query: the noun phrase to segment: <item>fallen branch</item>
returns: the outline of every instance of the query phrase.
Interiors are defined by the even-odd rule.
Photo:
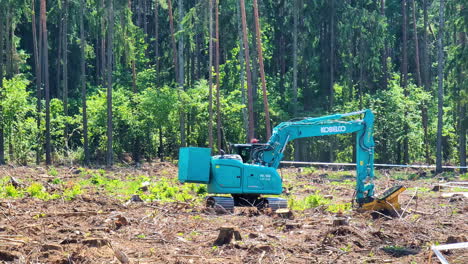
[[[411,202],[416,196],[418,191],[418,187],[416,187],[415,192],[411,198],[408,202],[404,210],[403,210],[401,215],[400,218],[403,217],[403,216],[405,213],[408,207]]]

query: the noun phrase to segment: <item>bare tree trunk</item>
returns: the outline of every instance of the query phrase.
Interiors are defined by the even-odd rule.
[[[412,6],[413,26],[414,35],[415,49],[415,59],[417,83],[420,88],[422,85],[421,74],[420,65],[419,46],[417,30],[417,24],[416,13],[415,0],[411,0],[412,2]]]
[[[404,95],[407,96],[409,95],[407,84],[408,73],[407,48],[407,4],[406,0],[402,0],[402,34],[403,34],[402,38],[403,42],[402,49],[402,63],[401,67],[402,77],[402,86],[404,90]],[[403,142],[403,163],[408,165],[409,161],[409,143],[408,136],[409,128],[407,123],[405,121],[404,128],[404,132],[405,136]]]
[[[384,46],[383,49],[381,53],[382,59],[381,58],[382,62],[383,79],[382,84],[383,82],[383,89],[386,90],[388,86],[388,68],[387,61],[388,55],[387,51],[388,49],[387,45],[387,41],[385,38],[384,42]],[[386,17],[385,10],[385,0],[381,0],[381,15],[382,17]]]
[[[213,52],[213,0],[208,0],[209,2],[209,106],[208,104],[209,110],[209,148],[213,150],[213,108],[212,104],[213,98],[213,85],[212,74]]]
[[[292,47],[293,55],[293,77],[292,98],[292,106],[293,118],[297,117],[298,85],[297,87],[298,77],[298,56],[297,52],[298,48],[298,19],[299,13],[298,4],[298,0],[293,0],[294,6],[293,11],[292,9],[293,15],[293,49]],[[301,160],[300,142],[299,140],[294,140],[294,159],[297,161]]]
[[[6,78],[9,78],[8,79],[12,77],[12,51],[11,53],[12,47],[11,35],[12,25],[11,27],[12,23],[11,10],[9,5],[7,8],[5,31],[6,29],[5,36],[6,43],[5,58],[6,56],[5,66]]]
[[[41,0],[40,11],[42,28],[42,53],[43,69],[43,73],[45,88],[45,93],[46,123],[46,165],[51,165],[52,162],[51,157],[51,146],[50,123],[50,91],[49,86],[48,53],[48,46],[47,31],[46,4],[46,0]]]
[[[101,18],[101,55],[100,53],[101,59],[101,65],[100,70],[101,68],[101,75],[100,73],[101,78],[100,83],[104,88],[106,81],[106,65],[107,67],[106,58],[106,30],[106,21],[105,17],[106,12],[105,5],[105,0],[101,0],[101,4],[100,2],[102,15]]]
[[[245,57],[246,72],[247,76],[248,106],[249,123],[248,136],[249,141],[255,137],[254,117],[253,102],[252,79],[250,65],[249,47],[247,31],[246,13],[244,0],[240,0],[240,5],[242,22],[243,40],[244,49]]]
[[[222,124],[221,123],[220,100],[220,92],[219,59],[220,55],[219,46],[219,0],[215,0],[215,26],[216,42],[215,47],[216,51],[215,60],[216,82],[216,100],[217,122],[217,147],[219,152],[222,148],[223,149],[221,133],[221,128]]]
[[[184,46],[183,27],[184,9],[183,0],[179,0],[178,4],[179,12],[179,32],[181,33],[178,40],[178,71],[179,81],[178,79],[179,86],[179,90],[182,91],[184,90],[184,53]],[[185,114],[183,109],[180,109],[180,129],[181,145],[182,147],[186,146]]]
[[[459,120],[460,124],[459,128],[460,132],[459,139],[459,158],[461,167],[466,167],[467,165],[466,158],[467,160],[466,151],[466,141],[467,131],[466,122],[468,121],[466,115],[466,107],[467,103],[463,100],[458,100],[460,101]],[[467,32],[462,32],[458,35],[460,35],[460,43],[462,50],[466,50],[467,46]],[[459,75],[459,80],[458,82],[460,86],[466,78],[466,73],[460,72]],[[460,170],[460,173],[466,173],[468,169],[464,168]],[[463,10],[464,6],[460,9]]]
[[[39,43],[40,47],[38,49],[37,27],[36,23],[35,0],[32,0],[32,28],[33,42],[34,54],[36,85],[36,101],[37,99],[36,109],[37,113],[36,114],[37,140],[40,141],[41,135],[41,87],[42,81],[41,74],[42,76],[41,69],[41,65],[39,61],[42,56],[42,30],[39,31],[40,39]],[[42,148],[40,143],[38,141],[36,152],[36,164],[39,165],[41,158],[42,152]]]
[[[253,4],[254,18],[256,27],[256,34],[257,48],[259,64],[260,69],[260,73],[262,84],[263,100],[265,116],[266,132],[266,141],[271,137],[271,125],[270,120],[268,100],[266,88],[266,84],[264,66],[262,46],[261,35],[261,30],[259,20],[259,14],[257,0],[253,0]]]
[[[68,0],[64,0],[64,11],[63,32],[62,36],[63,38],[63,98],[64,116],[68,116]],[[68,148],[68,125],[69,124],[65,123],[64,135],[65,147],[67,150]]]
[[[3,28],[4,22],[4,13],[3,9],[0,9],[0,88],[3,87],[3,68],[4,62],[3,58],[4,50],[3,44],[4,42]],[[4,128],[3,111],[3,107],[0,106],[0,165],[4,165],[5,163],[5,159],[4,152],[5,148],[4,143]],[[3,94],[2,90],[0,90],[0,100],[3,100],[4,95]]]
[[[424,25],[424,33],[423,66],[424,88],[426,92],[430,91],[430,87],[429,68],[430,67],[428,47],[428,14],[427,10],[428,6],[427,0],[423,0]],[[430,155],[428,129],[428,110],[426,104],[423,104],[422,109],[422,121],[424,138],[425,154],[425,159],[427,164],[430,164]]]
[[[443,70],[444,66],[443,40],[444,28],[444,0],[440,0],[439,17],[438,47],[438,114],[437,131],[436,154],[436,173],[442,173],[442,139],[443,117],[443,84],[444,74]]]
[[[86,88],[86,69],[85,65],[86,61],[85,54],[85,49],[86,41],[84,33],[84,10],[86,6],[86,0],[80,0],[80,13],[79,18],[80,22],[80,39],[81,65],[80,63],[81,69],[81,85],[82,107],[82,111],[83,133],[84,160],[84,165],[89,165],[89,153],[88,132],[87,110],[86,93],[87,93]]]
[[[239,47],[239,53],[240,73],[241,95],[241,101],[244,106],[246,104],[245,83],[245,78],[244,57],[243,52],[242,31],[242,24],[240,12],[240,4],[238,1],[236,10],[238,22]],[[243,108],[242,110],[243,118],[243,126],[245,130],[246,136],[246,141],[247,143],[249,139],[248,136],[248,130],[249,126],[248,121],[248,116],[247,109]]]
[[[148,32],[147,21],[148,5],[147,0],[143,0],[143,14],[142,18],[143,28],[145,42],[147,40]]]
[[[156,73],[156,77],[158,84],[159,82],[159,64],[160,60],[159,49],[159,16],[158,12],[159,8],[159,0],[155,0],[154,12],[154,16],[155,36],[155,55]]]
[[[179,80],[178,75],[178,70],[177,51],[175,37],[174,26],[173,17],[172,4],[172,0],[169,0],[167,1],[168,5],[169,20],[170,24],[171,40],[173,52],[173,59],[175,76],[175,80],[178,81]]]
[[[61,83],[62,79],[61,79],[63,75],[62,70],[63,57],[62,53],[63,45],[63,3],[59,7],[59,12],[58,16],[59,16],[58,30],[57,45],[58,49],[56,59],[56,91],[57,97],[61,97],[63,91]],[[61,4],[62,0],[58,0],[60,1]]]
[[[113,0],[108,0],[108,21],[107,44],[107,105],[107,154],[106,163],[108,167],[112,167],[113,163],[113,129],[112,116],[113,112],[112,105],[112,83],[113,61],[113,33],[114,19]]]

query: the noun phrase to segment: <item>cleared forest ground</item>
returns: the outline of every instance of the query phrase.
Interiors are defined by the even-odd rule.
[[[269,212],[234,214],[219,214],[202,206],[204,187],[193,184],[183,186],[177,183],[177,168],[169,163],[156,163],[139,169],[117,168],[111,171],[63,167],[47,169],[36,167],[0,167],[0,262],[10,263],[426,263],[439,261],[431,254],[430,245],[467,241],[468,219],[468,199],[462,196],[444,197],[444,193],[459,192],[464,190],[449,188],[431,191],[440,179],[426,178],[424,171],[379,171],[376,183],[378,193],[398,183],[402,183],[409,189],[400,196],[402,207],[407,209],[402,216],[391,219],[384,217],[375,219],[368,213],[358,213],[350,208],[354,187],[354,171],[329,171],[306,168],[282,168],[286,195],[294,214],[289,220]],[[214,246],[220,227],[233,226],[240,232],[242,240],[233,240],[230,244]],[[444,254],[451,263],[468,263],[468,250],[453,250]],[[349,225],[333,226],[333,219],[341,211],[349,220]],[[461,180],[449,173],[444,175],[449,180]],[[132,201],[132,194],[139,194]]]

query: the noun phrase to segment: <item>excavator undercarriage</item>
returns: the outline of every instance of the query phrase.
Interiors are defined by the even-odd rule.
[[[271,208],[273,210],[287,208],[287,200],[280,198],[263,198],[260,196],[256,196],[236,195],[232,195],[232,197],[222,196],[210,196],[206,198],[206,206],[214,208],[218,206],[222,206],[225,210],[233,212],[234,207],[255,207],[259,209]]]

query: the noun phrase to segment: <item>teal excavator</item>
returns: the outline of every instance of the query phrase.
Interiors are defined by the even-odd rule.
[[[398,195],[406,189],[402,186],[395,186],[384,192],[382,196],[378,198],[374,197],[374,149],[373,130],[374,116],[371,110],[362,110],[362,111],[289,121],[281,123],[273,129],[273,134],[267,143],[235,144],[231,145],[231,154],[225,154],[221,151],[220,155],[211,156],[211,149],[194,147],[181,148],[179,154],[179,182],[186,182],[207,184],[209,194],[227,194],[231,196],[207,196],[206,201],[207,207],[221,206],[228,210],[233,210],[235,206],[254,206],[258,208],[272,208],[273,210],[287,207],[287,200],[280,198],[268,198],[263,195],[277,195],[283,193],[282,180],[277,170],[288,142],[296,139],[348,133],[356,133],[356,169],[357,173],[354,199],[359,209],[364,210],[387,211],[391,212],[400,209]],[[346,117],[363,115],[363,119],[350,120]]]

